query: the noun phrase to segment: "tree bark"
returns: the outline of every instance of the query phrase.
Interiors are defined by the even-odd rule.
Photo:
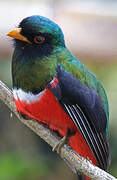
[[[61,153],[59,154],[64,161],[68,164],[72,165],[70,166],[72,170],[75,170],[87,176],[93,180],[116,180],[116,178],[115,178],[106,172],[95,166],[90,162],[88,161],[90,160],[85,159],[78,154],[67,145],[64,145],[61,149]],[[16,110],[15,104],[13,98],[13,94],[11,90],[2,82],[0,80],[0,98],[9,108],[18,118],[19,120],[31,129],[45,141],[53,148],[59,142],[60,138],[61,137],[57,137],[57,136],[54,132],[50,131],[47,127],[42,124],[41,124],[36,121],[31,119],[27,120],[24,119],[20,117]],[[72,168],[73,166],[74,168],[74,169]]]

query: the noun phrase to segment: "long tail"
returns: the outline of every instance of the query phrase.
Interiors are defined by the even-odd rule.
[[[78,179],[79,180],[92,180],[86,176],[82,175],[77,174],[79,175],[77,175]]]

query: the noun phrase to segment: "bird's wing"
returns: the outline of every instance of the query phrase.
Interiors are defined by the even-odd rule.
[[[50,85],[51,90],[58,100],[60,104],[64,110],[69,116],[73,121],[80,131],[85,139],[87,143],[93,152],[100,167],[106,170],[109,164],[109,150],[107,141],[105,133],[107,120],[106,114],[104,110],[103,103],[102,105],[101,99],[97,93],[96,90],[92,89],[89,88],[84,85],[77,79],[72,75],[69,73],[64,71],[59,67],[58,66],[57,73],[57,78],[58,82],[55,87]]]

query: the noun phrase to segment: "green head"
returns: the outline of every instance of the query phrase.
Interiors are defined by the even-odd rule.
[[[34,15],[26,18],[21,21],[18,27],[18,29],[16,29],[8,33],[8,35],[14,38],[16,49],[18,46],[18,51],[23,51],[23,56],[28,56],[32,58],[39,57],[47,56],[51,54],[52,54],[53,50],[54,50],[59,47],[65,47],[64,38],[63,34],[59,26],[58,25],[47,18],[38,15]]]

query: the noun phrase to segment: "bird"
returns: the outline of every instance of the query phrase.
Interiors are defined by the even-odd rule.
[[[39,15],[33,15],[23,19],[19,24],[17,28],[10,31],[7,35],[13,38],[14,44],[14,51],[12,59],[12,72],[13,94],[17,112],[25,118],[29,117],[36,120],[37,122],[45,124],[51,130],[58,133],[61,138],[68,142],[69,146],[79,154],[85,158],[90,160],[94,165],[99,167],[107,172],[110,162],[110,158],[108,138],[109,130],[109,108],[107,95],[101,82],[95,75],[86,68],[84,64],[71,53],[66,46],[63,33],[59,25],[47,18]],[[79,179],[85,179],[89,180],[90,178],[79,174]],[[56,147],[61,148],[62,143],[56,145]]]

